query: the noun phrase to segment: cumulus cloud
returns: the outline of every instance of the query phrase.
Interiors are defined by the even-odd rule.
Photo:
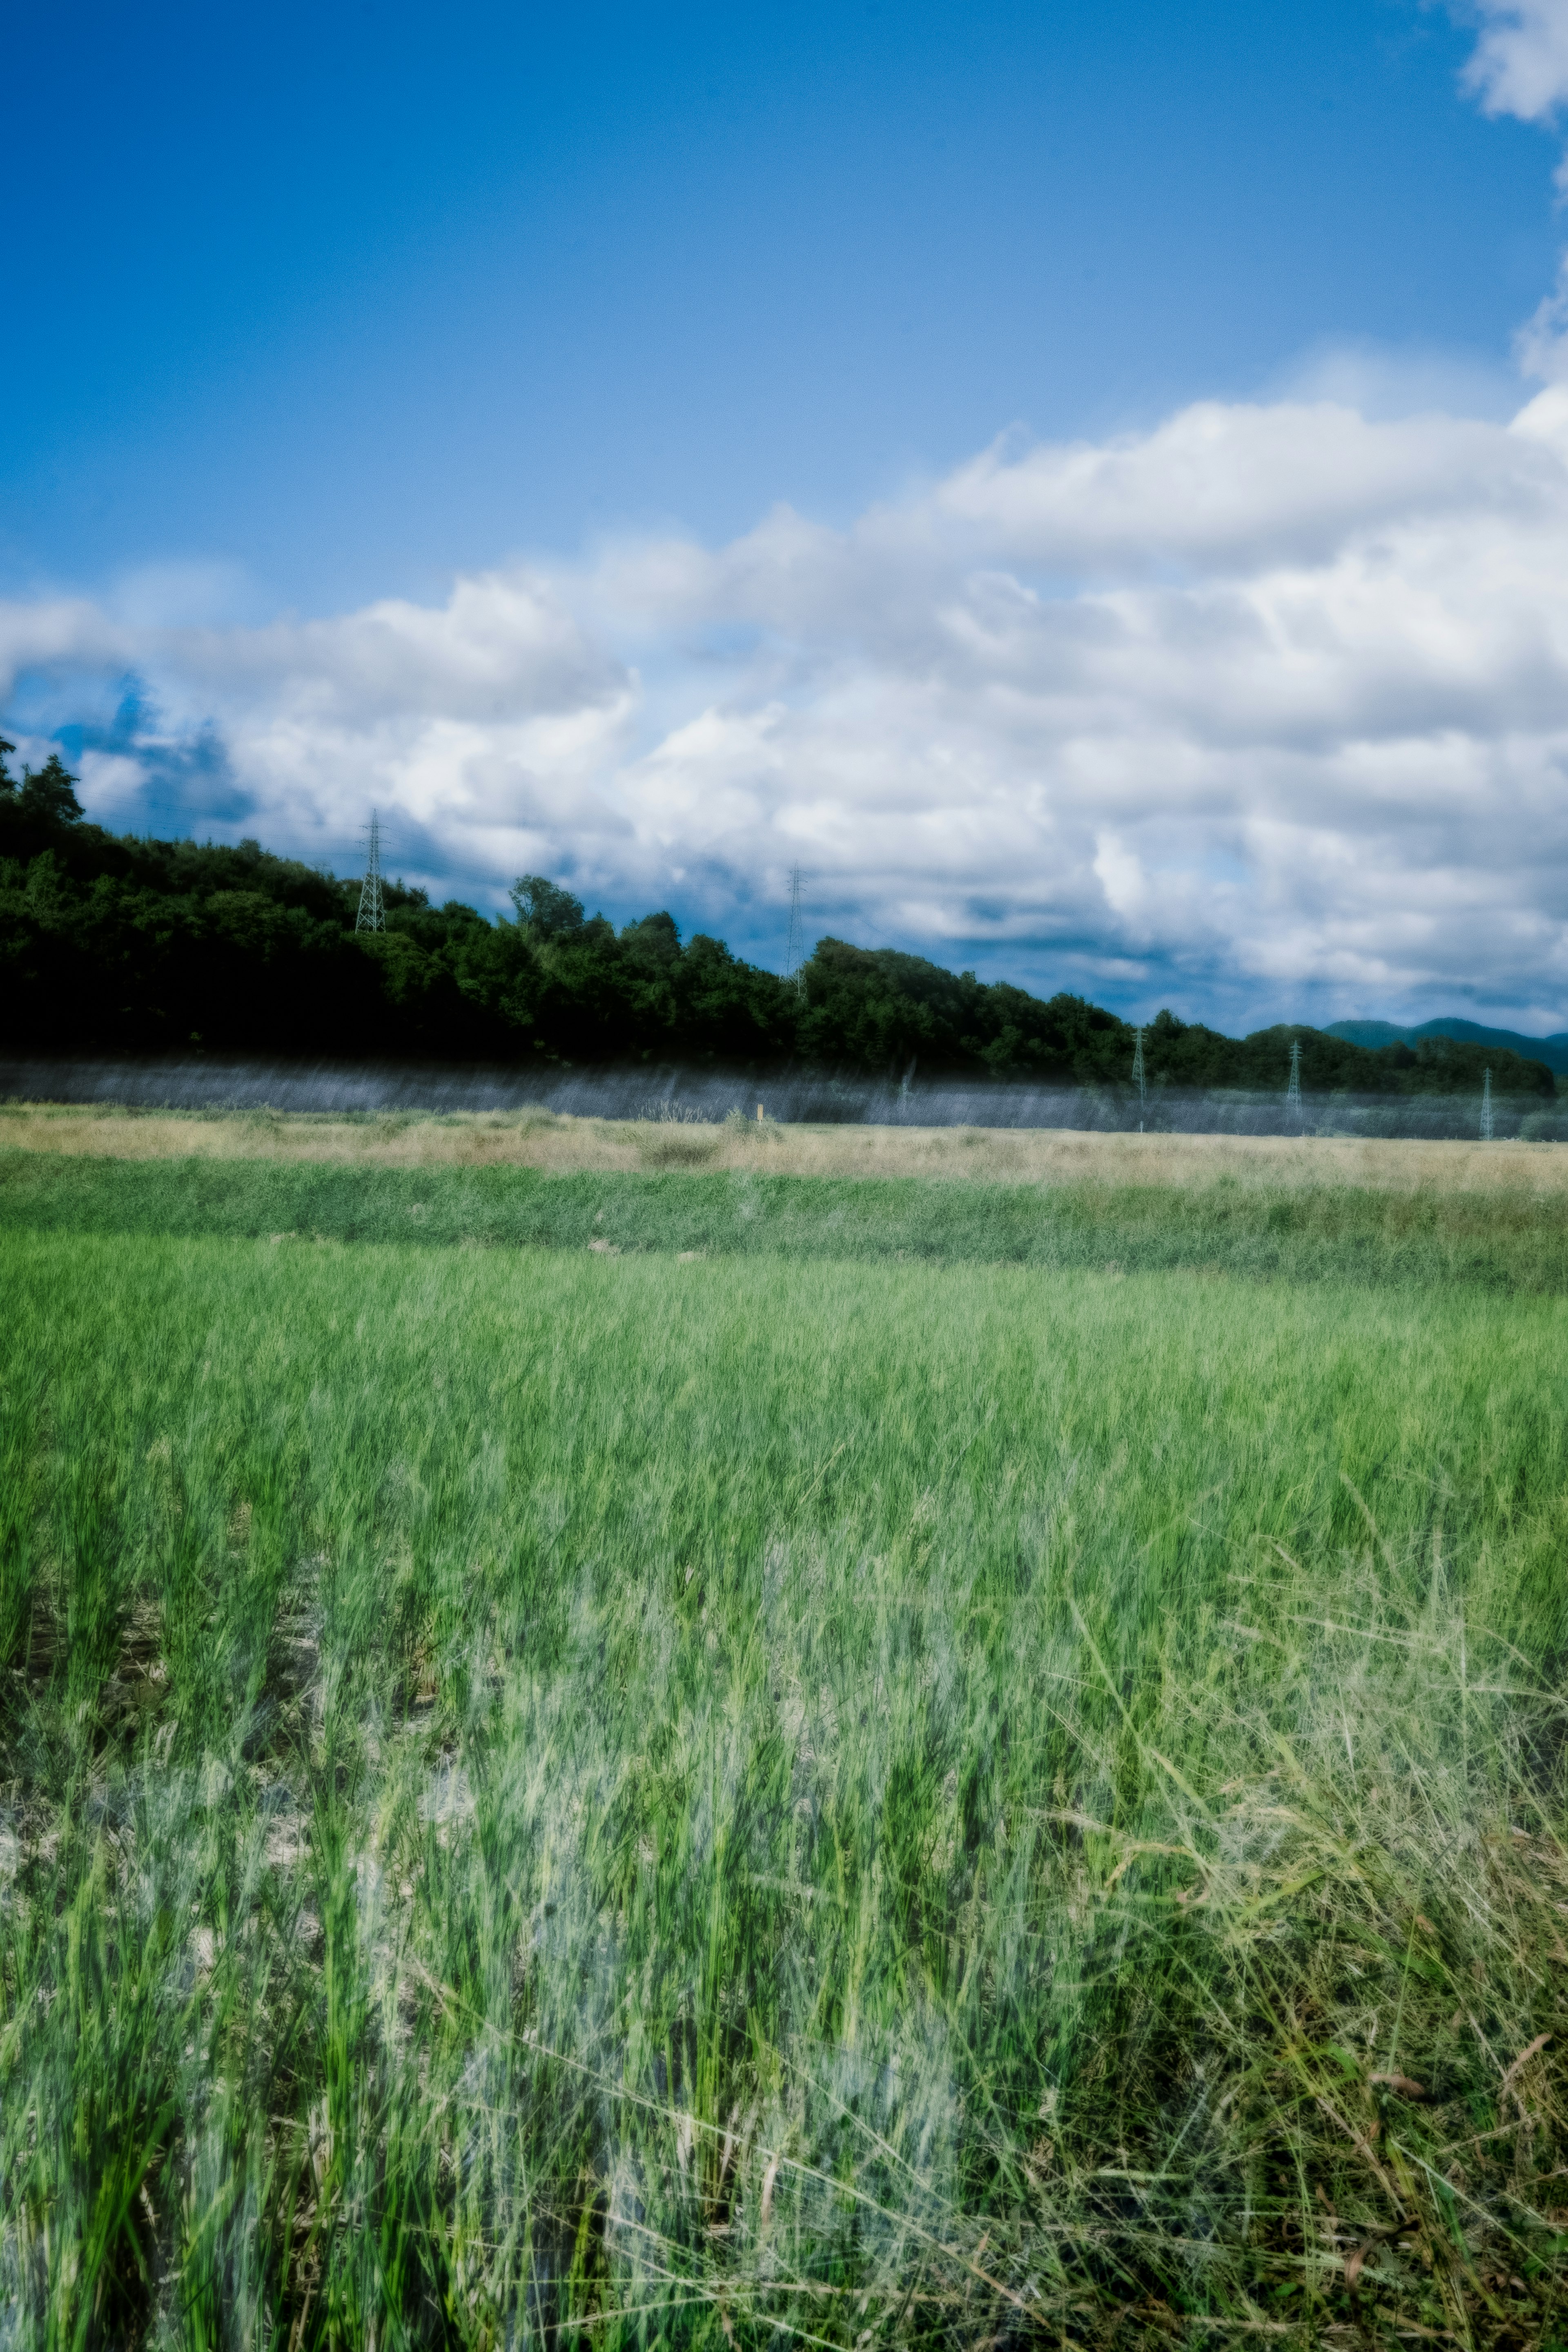
[[[1551,121],[1568,98],[1568,8],[1563,0],[1476,0],[1476,5],[1454,8],[1460,21],[1479,24],[1478,43],[1465,71],[1465,82],[1489,115],[1508,115],[1528,121]]]
[[[1568,1026],[1568,392],[1554,380],[1511,416],[1454,414],[1440,399],[1364,406],[1323,371],[1281,398],[1191,404],[1143,434],[1044,445],[1011,436],[837,530],[781,508],[725,547],[670,536],[610,542],[582,562],[515,564],[458,580],[439,605],[389,600],[342,615],[226,626],[182,591],[0,605],[0,700],[41,744],[54,729],[80,742],[85,798],[110,823],[143,824],[162,812],[324,857],[354,839],[373,802],[405,868],[498,898],[515,872],[545,869],[621,910],[667,904],[763,953],[781,945],[788,868],[800,865],[816,922],[1149,1009],[1163,999],[1227,1020],[1473,1006],[1538,1026]],[[1568,0],[1485,0],[1471,79],[1487,109],[1554,122],[1568,96]],[[1537,319],[1535,364],[1555,379],[1568,291]]]
[[[0,709],[9,703],[22,679],[36,672],[58,673],[74,668],[109,670],[130,660],[139,641],[134,628],[112,620],[101,608],[85,598],[61,598],[30,603],[0,601]]]
[[[503,884],[524,866],[558,871],[616,905],[674,902],[690,918],[766,934],[795,863],[822,919],[1141,1003],[1163,994],[1226,1014],[1481,1002],[1556,1024],[1568,1007],[1568,394],[1549,387],[1506,425],[1433,415],[1373,423],[1331,402],[1197,405],[1141,435],[1094,445],[999,446],[837,532],[781,511],[726,548],[671,540],[617,544],[583,564],[521,568],[460,580],[440,607],[388,603],[334,618],[248,629],[139,627],[79,602],[0,614],[0,650],[34,693],[77,693],[84,672],[135,669],[147,690],[84,769],[87,797],[113,822],[133,822],[138,765],[152,783],[199,740],[179,773],[187,811],[211,775],[214,817],[297,846],[351,839],[373,800],[431,867]]]

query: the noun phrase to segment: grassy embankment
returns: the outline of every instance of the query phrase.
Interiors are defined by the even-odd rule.
[[[955,1263],[1026,1227],[1012,1189],[798,1180],[352,1170],[356,1239],[287,1247],[248,1234],[331,1231],[331,1167],[96,1163],[16,1154],[0,1183],[0,1643],[6,1660],[0,1865],[0,2278],[18,2340],[105,2344],[1169,2342],[1170,2338],[1553,2343],[1568,2232],[1563,1712],[1568,1380],[1553,1204],[1527,1197],[1292,1193],[1317,1222],[1295,1255],[1279,1189],[1032,1188],[1036,1223],[1100,1218],[1084,1266]],[[1159,1233],[1136,1194],[1206,1257],[1270,1279],[1102,1271]]]
[[[553,1174],[699,1171],[825,1177],[931,1176],[989,1182],[1204,1187],[1228,1181],[1249,1189],[1347,1187],[1391,1192],[1568,1196],[1568,1155],[1551,1143],[1360,1139],[1318,1137],[790,1124],[731,1117],[717,1124],[682,1118],[628,1119],[571,1117],[539,1108],[493,1113],[282,1114],[269,1110],[177,1112],[0,1101],[0,1150],[127,1160],[258,1159],[286,1163],[324,1161],[367,1168],[525,1167]]]
[[[1121,1272],[1185,1269],[1283,1279],[1475,1285],[1518,1292],[1568,1292],[1568,1156],[1550,1147],[1338,1146],[1251,1139],[1006,1135],[969,1130],[724,1129],[530,1118],[504,1121],[144,1118],[0,1112],[0,1229],[449,1245],[1021,1265]]]

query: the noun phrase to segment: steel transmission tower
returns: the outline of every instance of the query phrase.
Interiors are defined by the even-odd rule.
[[[1140,1024],[1135,1031],[1135,1049],[1132,1070],[1132,1081],[1138,1091],[1140,1105],[1140,1133],[1143,1131],[1143,1116],[1146,1107],[1146,1077],[1143,1045],[1144,1029]]]
[[[1301,1107],[1300,1084],[1300,1048],[1299,1039],[1292,1042],[1291,1056],[1286,1102],[1287,1111],[1300,1116]]]
[[[802,871],[797,865],[791,870],[791,901],[786,949],[786,980],[792,982],[798,996],[805,996],[804,959],[804,922],[801,899]]]
[[[1484,1071],[1482,1097],[1479,1126],[1479,1138],[1483,1140],[1491,1140],[1494,1137],[1494,1130],[1491,1089],[1491,1073],[1489,1066]]]
[[[366,866],[355,927],[356,931],[384,931],[385,925],[379,850],[379,831],[378,814],[373,809],[368,836]]]

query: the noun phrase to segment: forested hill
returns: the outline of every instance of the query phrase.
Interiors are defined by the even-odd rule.
[[[1400,1026],[1382,1021],[1349,1021],[1329,1024],[1328,1034],[1363,1046],[1381,1047],[1399,1041],[1415,1046],[1430,1037],[1440,1036],[1461,1041],[1488,1049],[1503,1048],[1528,1059],[1542,1061],[1559,1077],[1568,1074],[1568,1033],[1561,1032],[1542,1037],[1531,1037],[1521,1033],[1480,1024],[1460,1016],[1443,1015],[1418,1025]]]
[[[702,933],[683,940],[668,913],[653,913],[618,930],[544,877],[521,877],[511,892],[516,917],[492,920],[457,900],[433,908],[424,891],[386,884],[384,934],[355,934],[360,885],[268,854],[253,841],[229,846],[115,836],[83,819],[71,778],[58,759],[14,778],[0,745],[0,1044],[12,1052],[228,1052],[566,1063],[670,1061],[756,1069],[790,1063],[899,1075],[910,1068],[1126,1087],[1131,1076],[1134,1033],[1115,1015],[1069,993],[1042,999],[902,953],[822,939],[806,964],[802,992]],[[1437,1037],[1373,1051],[1317,1031],[1274,1028],[1237,1041],[1163,1013],[1144,1034],[1151,1085],[1283,1091],[1292,1037],[1300,1038],[1305,1090],[1403,1094],[1479,1092],[1485,1063],[1500,1094],[1552,1096],[1552,1072],[1514,1054]]]

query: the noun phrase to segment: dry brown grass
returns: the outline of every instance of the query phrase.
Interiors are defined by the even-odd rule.
[[[1223,1181],[1261,1187],[1335,1185],[1396,1192],[1568,1195],[1568,1152],[1552,1144],[1097,1133],[1066,1130],[673,1123],[574,1118],[536,1109],[494,1114],[392,1114],[363,1118],[265,1112],[195,1115],[81,1107],[0,1104],[0,1148],[140,1160],[180,1156],[346,1162],[391,1167],[511,1165],[558,1173],[725,1170],[841,1177],[925,1176],[1016,1182],[1201,1186]]]

